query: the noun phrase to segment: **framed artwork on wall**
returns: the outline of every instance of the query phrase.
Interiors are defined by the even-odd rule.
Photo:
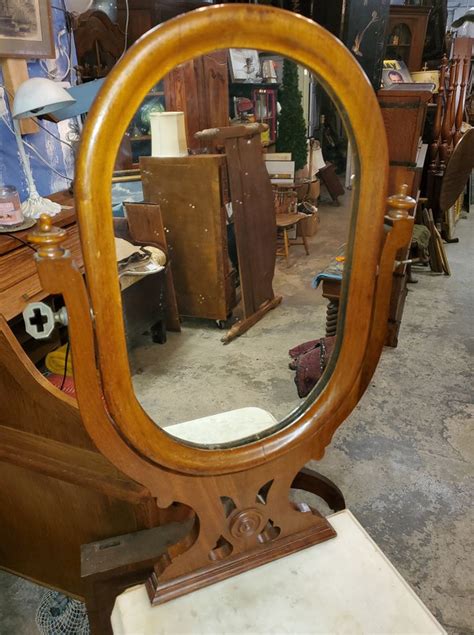
[[[261,82],[261,73],[259,56],[257,51],[252,49],[229,49],[229,58],[230,62],[231,78],[233,82]]]
[[[51,6],[49,0],[0,0],[0,58],[55,58],[55,53],[51,14]]]
[[[388,0],[346,0],[344,14],[343,41],[353,54],[367,75],[375,90],[379,89],[382,72],[382,65],[385,53],[386,43],[386,30],[389,18],[389,8],[390,4]]]

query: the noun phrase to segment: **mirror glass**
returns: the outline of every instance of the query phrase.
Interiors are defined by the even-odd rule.
[[[338,301],[352,211],[351,175],[354,167],[342,119],[329,97],[308,70],[275,54],[247,49],[218,50],[180,65],[149,91],[129,125],[118,154],[112,186],[114,224],[125,327],[131,372],[137,398],[151,418],[170,434],[192,443],[211,446],[242,444],[288,424],[300,409],[313,399],[328,378],[336,356],[335,333],[343,328],[342,318],[338,319]]]

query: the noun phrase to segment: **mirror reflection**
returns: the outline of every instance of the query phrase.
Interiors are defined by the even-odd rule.
[[[351,211],[350,177],[352,170],[346,132],[334,105],[306,68],[275,54],[247,49],[219,50],[182,64],[151,89],[133,117],[117,155],[112,194],[118,268],[130,364],[136,396],[151,418],[175,437],[201,444],[226,444],[268,433],[312,396],[334,352],[336,329],[343,326],[337,315]]]

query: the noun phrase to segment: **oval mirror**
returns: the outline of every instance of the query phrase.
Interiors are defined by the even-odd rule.
[[[339,300],[350,224],[357,221],[349,176],[354,162],[348,154],[348,139],[341,114],[314,75],[301,65],[280,55],[254,49],[227,49],[213,51],[178,65],[150,90],[130,120],[117,156],[112,186],[112,202],[123,315],[132,380],[137,399],[154,422],[179,439],[212,446],[242,444],[289,423],[328,379],[320,380],[332,357],[337,358],[336,339]],[[337,327],[344,331],[343,317]]]
[[[374,306],[375,282],[381,249],[386,192],[387,149],[380,112],[370,83],[345,47],[324,29],[296,15],[267,7],[210,7],[167,22],[139,40],[110,73],[87,119],[79,158],[76,194],[89,292],[94,313],[99,365],[107,408],[126,440],[144,455],[163,465],[194,473],[232,471],[260,463],[323,430],[327,439],[358,400],[357,386],[364,361]],[[287,145],[301,136],[304,147]]]

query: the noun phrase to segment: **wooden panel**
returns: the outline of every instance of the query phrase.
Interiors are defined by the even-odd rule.
[[[183,111],[185,115],[188,148],[199,149],[202,144],[194,138],[196,132],[208,128],[227,126],[229,122],[228,87],[227,51],[217,51],[194,59],[178,66],[164,78],[166,109],[170,111]]]
[[[144,200],[160,204],[170,256],[172,260],[174,281],[179,311],[181,315],[214,319],[225,319],[231,309],[226,301],[225,279],[229,272],[227,245],[225,230],[224,210],[221,204],[220,170],[226,159],[221,155],[197,155],[181,158],[140,157]]]
[[[0,481],[8,486],[0,487],[0,507],[2,520],[0,524],[0,567],[73,595],[83,597],[83,585],[80,575],[80,545],[91,541],[115,536],[127,532],[145,528],[143,520],[143,505],[131,505],[125,502],[105,496],[99,492],[62,481],[13,465],[0,462]]]
[[[92,450],[94,447],[83,426],[76,401],[53,386],[35,367],[23,351],[4,319],[0,315],[0,395],[15,395],[14,399],[3,399],[0,411],[0,424],[9,427],[48,437],[60,442],[73,444],[78,447]]]
[[[13,99],[19,86],[25,81],[29,79],[26,59],[18,59],[6,58],[1,60],[2,71],[5,88],[8,95],[9,104],[11,109],[13,106]],[[20,120],[20,129],[22,134],[29,134],[39,132],[39,127],[32,118]]]
[[[131,6],[129,10],[128,39],[128,46],[132,45],[137,40],[150,29],[157,24],[150,9],[142,9]],[[118,23],[124,30],[126,22],[126,10],[119,10],[118,15]]]
[[[382,112],[389,145],[389,157],[391,165],[400,164],[406,167],[414,167],[416,163],[417,153],[426,115],[427,105],[433,95],[427,91],[382,90],[378,91],[377,95]]]
[[[240,274],[242,298],[246,317],[256,312],[263,303],[274,297],[272,284],[275,266],[277,233],[273,194],[269,176],[263,160],[260,134],[254,134],[251,138],[243,137],[225,139],[225,146],[228,162]],[[229,134],[232,135],[232,128],[226,128]]]
[[[132,242],[147,245],[154,245],[163,250],[167,257],[167,264],[165,273],[166,279],[166,324],[168,330],[177,331],[181,330],[172,270],[172,263],[170,259],[168,247],[160,209],[159,205],[155,205],[148,203],[131,203],[125,203],[128,226]]]
[[[0,479],[4,486],[0,488],[0,566],[13,572],[73,594],[82,595],[79,562],[80,545],[95,536],[104,538],[156,524],[159,512],[153,513],[153,501],[144,487],[126,477],[98,452],[84,429],[76,401],[55,388],[38,371],[25,354],[4,320],[0,315],[0,393],[3,397],[0,412]],[[14,395],[13,399],[6,399],[5,395]]]
[[[188,148],[194,149],[199,148],[199,144],[194,137],[195,133],[203,128],[203,123],[202,119],[203,113],[199,100],[197,80],[194,68],[195,61],[190,61],[176,67],[164,78],[165,102],[167,111],[181,111],[185,113],[185,118],[187,141]]]
[[[205,55],[202,58],[201,70],[202,76],[198,78],[204,88],[204,109],[207,119],[206,125],[201,128],[215,128],[229,125],[228,73],[227,62],[227,51],[218,51]]]
[[[142,486],[132,481],[121,473],[98,452],[76,447],[41,436],[0,425],[0,461],[16,465],[70,483],[82,486],[131,503],[138,503],[149,498],[147,490]]]

